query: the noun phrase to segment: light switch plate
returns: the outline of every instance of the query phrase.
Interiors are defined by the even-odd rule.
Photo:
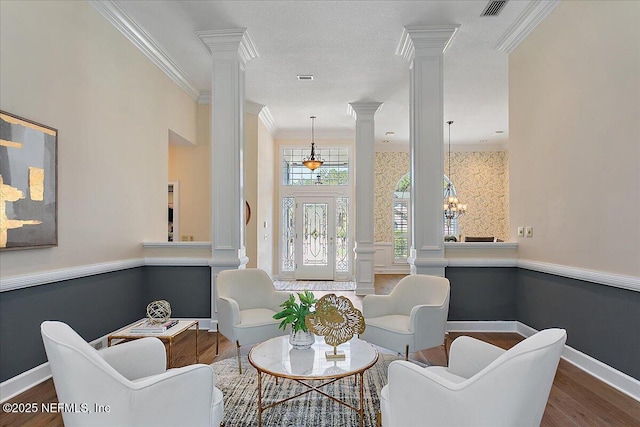
[[[520,237],[524,237],[524,227],[521,226],[517,228],[517,236]]]
[[[525,236],[529,238],[533,236],[533,228],[531,227],[526,227],[525,230]]]

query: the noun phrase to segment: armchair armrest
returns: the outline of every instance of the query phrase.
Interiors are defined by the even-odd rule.
[[[218,315],[218,331],[233,343],[236,339],[234,327],[240,323],[240,311],[238,303],[233,299],[225,297],[220,297],[217,301]]]
[[[363,306],[363,316],[366,318],[372,318],[379,317],[391,314],[393,307],[393,302],[390,296],[386,295],[368,295],[364,297],[362,304]]]
[[[132,425],[210,425],[212,405],[214,398],[215,375],[213,369],[209,366],[201,364],[197,364],[179,368],[171,369],[162,374],[130,383],[134,395],[131,401],[134,405],[131,412],[134,418]],[[161,408],[180,408],[180,411],[169,411],[157,410]]]
[[[273,311],[278,312],[282,309],[280,305],[288,299],[290,295],[290,293],[286,291],[275,291],[272,295],[270,303],[268,307],[272,309]]]
[[[423,368],[410,362],[400,361],[394,361],[388,367],[388,408],[390,413],[383,415],[389,422],[390,427],[433,425],[456,425],[454,414],[462,409],[458,406],[461,402],[457,397],[467,384],[457,383],[441,376],[427,368]]]
[[[105,361],[126,378],[130,380],[134,380],[145,377],[162,373],[166,371],[166,352],[164,344],[157,338],[149,337],[138,339],[102,349],[98,353]]]
[[[411,309],[410,316],[409,328],[415,335],[415,342],[416,348],[430,348],[444,344],[444,338],[447,331],[447,326],[448,306],[424,304],[415,306]]]
[[[450,348],[449,367],[449,372],[465,378],[470,378],[486,367],[507,351],[488,343],[466,336],[461,336],[454,340]]]

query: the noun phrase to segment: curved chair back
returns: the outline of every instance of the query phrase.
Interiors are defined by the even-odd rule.
[[[401,279],[390,294],[393,300],[395,312],[399,314],[409,315],[414,306],[425,304],[439,306],[446,305],[448,309],[448,302],[450,290],[449,280],[443,277],[416,274],[407,276]]]
[[[117,395],[113,393],[114,388],[129,382],[100,356],[97,351],[65,323],[54,321],[44,321],[41,326],[41,334],[52,373],[58,401],[62,403],[87,403],[108,404],[113,408],[127,408],[126,399],[118,400]],[[62,415],[66,427],[81,425],[87,421],[86,416],[82,411],[82,407],[78,406],[75,410],[64,411]],[[108,425],[114,422],[114,414],[102,414],[96,413],[91,416],[96,425]]]
[[[560,358],[566,339],[566,331],[562,329],[548,329],[539,332],[519,343],[507,351],[476,375],[477,379],[474,383],[469,385],[469,392],[476,395],[479,400],[485,400],[484,408],[492,407],[494,411],[493,415],[486,413],[489,417],[486,422],[495,422],[495,425],[513,425],[518,424],[530,426],[537,426],[541,422]]]
[[[383,410],[383,419],[388,427],[428,425],[467,427],[534,427],[540,425],[566,338],[566,331],[562,329],[546,329],[528,338],[506,351],[496,348],[491,351],[472,345],[476,340],[469,337],[461,337],[452,342],[450,368],[434,367],[422,368],[404,361],[393,361],[389,367],[388,402]]]
[[[216,280],[217,292],[219,297],[227,297],[235,300],[238,304],[241,310],[257,308],[261,308],[265,306],[265,301],[270,301],[272,295],[275,290],[272,280],[264,270],[255,269],[225,270],[219,273]]]

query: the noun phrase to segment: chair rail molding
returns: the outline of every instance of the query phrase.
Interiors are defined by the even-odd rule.
[[[0,278],[0,292],[10,291],[28,287],[42,285],[84,277],[145,266],[144,259],[140,258],[132,259],[85,265],[46,271],[29,274]]]
[[[519,259],[517,263],[517,267],[524,269],[585,281],[629,290],[633,291],[640,292],[640,278],[636,277],[621,275],[605,272],[590,270],[574,267],[535,261]]]

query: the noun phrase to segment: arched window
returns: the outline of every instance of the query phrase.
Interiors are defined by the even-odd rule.
[[[406,173],[398,182],[394,190],[393,201],[393,235],[394,259],[399,261],[407,259],[410,245],[411,228],[410,215],[410,174]],[[447,230],[446,220],[443,213],[443,226],[444,234],[458,235],[458,220],[454,219],[451,223],[451,229]],[[451,183],[452,192],[455,197],[457,195],[455,187],[448,177],[444,174],[443,185],[443,196],[448,184]]]

